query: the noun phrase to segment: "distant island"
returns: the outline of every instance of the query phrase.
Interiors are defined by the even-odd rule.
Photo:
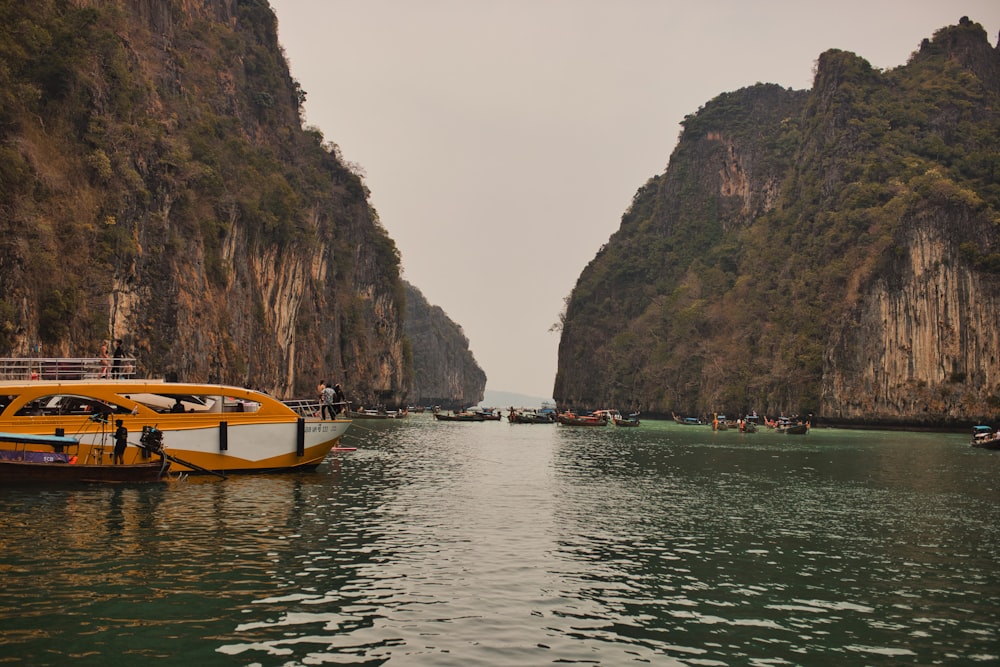
[[[543,402],[549,402],[554,403],[553,398],[545,398],[512,392],[493,390],[487,389],[484,394],[483,405],[493,407],[503,408],[506,407],[541,407]]]

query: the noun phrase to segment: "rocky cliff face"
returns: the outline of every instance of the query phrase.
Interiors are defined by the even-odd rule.
[[[101,340],[121,338],[148,374],[256,386],[283,397],[311,395],[319,379],[338,380],[355,402],[401,402],[408,385],[398,252],[368,204],[366,187],[317,131],[302,129],[299,112],[305,94],[290,76],[277,39],[275,17],[265,2],[256,0],[80,0],[74,3],[7,3],[0,11],[5,34],[0,40],[0,211],[0,354],[95,355]]]
[[[439,405],[446,409],[462,408],[477,404],[483,399],[487,379],[485,374],[476,362],[470,350],[468,341],[460,327],[452,321],[440,307],[432,306],[415,286],[406,283],[406,314],[404,330],[411,346],[413,363],[413,378],[408,401],[414,405]]]
[[[1000,382],[997,366],[1000,344],[1000,285],[996,277],[974,270],[949,238],[952,227],[976,224],[967,219],[953,219],[941,210],[907,224],[902,255],[894,264],[891,279],[879,277],[857,301],[846,319],[834,327],[825,352],[822,413],[834,419],[878,423],[928,421],[949,423],[1000,413],[997,399]]]
[[[807,413],[847,422],[946,424],[1000,415],[1000,380],[994,370],[1000,351],[996,313],[1000,291],[1000,191],[998,187],[1000,56],[978,24],[963,18],[959,25],[940,29],[905,66],[881,73],[855,55],[834,50],[821,54],[812,91],[789,91],[765,84],[720,96],[684,120],[684,131],[667,170],[639,189],[618,230],[582,274],[567,305],[554,397],[564,404],[642,409],[657,414],[726,412]]]

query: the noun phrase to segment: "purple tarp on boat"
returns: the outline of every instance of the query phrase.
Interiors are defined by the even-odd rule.
[[[43,452],[33,451],[5,450],[0,449],[0,460],[13,461],[20,461],[40,463],[67,463],[70,459],[70,455],[66,453]]]

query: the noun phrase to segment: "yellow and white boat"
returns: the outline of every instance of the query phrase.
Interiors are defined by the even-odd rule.
[[[145,379],[125,379],[41,380],[0,381],[0,432],[41,435],[64,435],[80,440],[78,461],[111,461],[116,420],[121,419],[130,434],[126,463],[141,454],[137,443],[145,425],[162,431],[164,450],[175,461],[171,471],[254,472],[315,469],[337,445],[351,423],[348,419],[325,420],[303,416],[279,400],[255,390],[215,384],[177,383]]]

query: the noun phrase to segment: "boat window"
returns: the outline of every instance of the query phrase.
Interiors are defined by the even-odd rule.
[[[150,409],[162,413],[172,413],[179,400],[184,412],[208,412],[219,411],[215,407],[219,397],[187,394],[174,394],[144,393],[142,394],[132,394],[131,398],[144,405]]]
[[[256,412],[259,410],[261,403],[237,398],[226,397],[224,405],[224,412],[246,412],[251,413]]]
[[[100,414],[127,414],[131,410],[122,406],[90,397],[70,394],[54,394],[40,397],[27,403],[18,410],[16,415],[21,416],[83,415],[88,416]]]

